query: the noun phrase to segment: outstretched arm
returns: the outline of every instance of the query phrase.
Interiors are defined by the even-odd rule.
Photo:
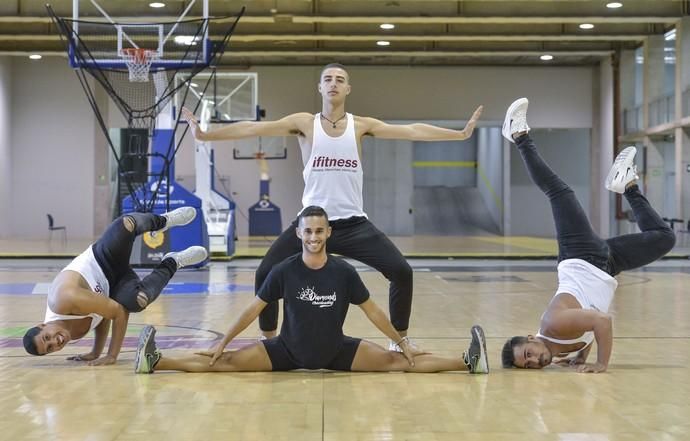
[[[236,336],[244,330],[258,317],[262,310],[266,307],[267,303],[256,296],[250,304],[244,309],[240,315],[232,324],[221,342],[208,351],[199,352],[198,354],[211,356],[210,366],[214,365],[218,358],[222,355],[225,348]]]
[[[396,139],[418,141],[440,141],[463,140],[467,139],[471,136],[483,109],[483,106],[479,106],[475,111],[463,130],[456,130],[444,128],[422,123],[418,123],[399,125],[389,124],[373,118],[361,118],[365,125],[365,130],[364,134],[384,139]]]
[[[548,328],[559,335],[573,335],[589,331],[593,331],[597,345],[597,361],[592,364],[583,363],[577,367],[578,372],[595,373],[607,371],[608,366],[612,350],[612,342],[613,338],[612,329],[612,319],[611,315],[594,310],[569,309],[558,313],[549,319]],[[585,360],[590,350],[585,348],[580,352],[587,351],[577,356],[584,355]]]
[[[302,133],[301,124],[305,119],[305,115],[308,119],[313,119],[312,115],[305,113],[298,113],[289,115],[277,121],[243,121],[227,125],[222,128],[206,132],[201,129],[197,120],[192,112],[186,108],[182,108],[182,118],[186,120],[189,124],[193,137],[200,141],[210,141],[238,139],[263,136],[281,136],[298,135]]]
[[[407,339],[400,336],[386,315],[374,301],[371,298],[358,305],[364,312],[367,317],[377,328],[392,341],[397,342],[411,366],[414,366],[413,359],[415,355],[420,355],[421,353],[413,350],[413,349],[409,344]]]

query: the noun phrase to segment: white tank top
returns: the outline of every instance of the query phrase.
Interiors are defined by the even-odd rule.
[[[559,283],[556,295],[563,293],[568,293],[574,296],[583,309],[594,309],[604,313],[608,312],[614,296],[618,283],[615,278],[586,261],[579,259],[566,259],[559,263],[558,268]],[[558,344],[573,344],[581,342],[588,346],[594,339],[594,331],[588,331],[576,339],[565,340],[557,339],[543,335],[540,329],[537,336]]]
[[[94,295],[99,295],[109,297],[109,283],[103,271],[95,259],[91,246],[67,265],[62,271],[74,271],[80,274],[84,278],[91,289]],[[64,315],[53,312],[47,303],[44,323],[59,320],[73,320],[91,317],[92,319],[90,329],[91,331],[102,321],[103,317],[94,313],[85,316],[73,315]],[[51,285],[49,297],[53,292],[56,287],[54,283]]]
[[[346,113],[346,120],[347,126],[343,135],[335,138],[326,134],[321,125],[321,114],[317,113],[314,119],[312,149],[311,155],[303,171],[305,186],[302,201],[303,207],[314,205],[324,208],[328,215],[330,220],[344,219],[356,216],[367,217],[363,210],[363,195],[362,191],[363,175],[362,165],[358,150],[353,117],[350,113]]]

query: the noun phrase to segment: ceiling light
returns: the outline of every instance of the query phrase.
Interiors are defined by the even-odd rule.
[[[191,84],[190,82],[190,86],[194,88],[198,87],[198,84],[192,82]]]
[[[29,58],[33,60],[37,60],[42,59],[42,56],[39,54],[31,54],[33,55],[29,55]]]
[[[395,28],[395,25],[390,23],[385,23],[380,25],[380,28],[386,30],[390,30]]]
[[[579,28],[586,30],[593,29],[594,27],[594,25],[590,23],[584,23],[579,25]]]
[[[149,4],[149,7],[154,8],[161,8],[165,7],[165,4],[160,2],[153,2]]]
[[[614,9],[620,8],[624,5],[620,2],[610,2],[606,4],[606,6],[607,8]]]
[[[545,54],[539,57],[543,61],[549,61],[553,59],[554,58],[553,56],[548,54]]]
[[[196,41],[200,39],[199,38],[194,36],[180,35],[174,37],[175,44],[176,43],[182,45],[196,45]]]
[[[390,44],[390,42],[389,41],[381,40],[379,41],[378,41],[375,43],[379,46],[389,46]]]

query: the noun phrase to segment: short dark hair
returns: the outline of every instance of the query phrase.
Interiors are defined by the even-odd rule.
[[[37,349],[34,338],[42,331],[39,327],[35,326],[27,330],[23,338],[23,344],[26,352],[32,355],[40,356],[46,354],[40,354]]]
[[[338,68],[344,70],[348,75],[348,80],[349,78],[349,73],[344,65],[339,63],[330,63],[328,64],[322,68],[321,72],[320,73],[319,80],[320,82],[324,71],[331,68]]]
[[[514,355],[514,347],[519,346],[528,342],[528,338],[524,336],[514,336],[506,341],[503,347],[502,352],[502,368],[509,368],[514,367],[515,358]]]
[[[308,206],[301,211],[298,217],[298,223],[302,219],[306,217],[324,217],[328,222],[328,216],[326,212],[322,207],[316,206]]]

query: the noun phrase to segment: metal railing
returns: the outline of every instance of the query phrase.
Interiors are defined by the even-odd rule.
[[[634,133],[643,130],[643,114],[641,105],[630,109],[623,109],[623,134]]]

